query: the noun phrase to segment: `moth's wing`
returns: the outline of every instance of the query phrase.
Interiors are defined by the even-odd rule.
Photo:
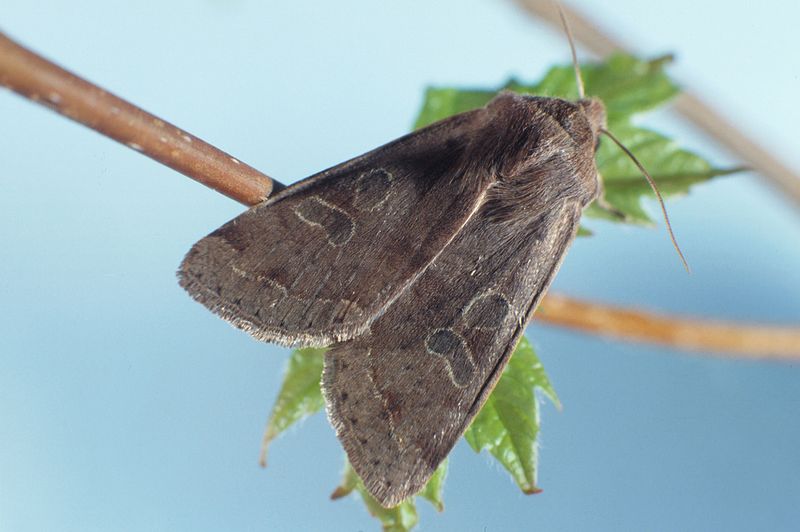
[[[464,167],[470,163],[470,142],[490,118],[484,108],[447,119],[291,186],[270,200],[245,212],[198,242],[188,253],[178,272],[181,285],[201,304],[259,339],[290,345],[324,345],[350,338],[364,330],[372,319],[385,308],[462,228],[476,207],[493,176]]]
[[[469,425],[498,380],[531,315],[549,285],[576,232],[582,208],[578,201],[566,200],[521,228],[513,223],[492,222],[482,209],[412,286],[371,326],[368,334],[336,345],[326,354],[323,385],[329,416],[356,472],[360,475],[370,493],[387,506],[392,506],[421,489]]]

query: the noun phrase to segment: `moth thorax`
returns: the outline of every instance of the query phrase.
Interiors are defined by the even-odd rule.
[[[582,99],[577,102],[581,108],[590,125],[594,137],[597,138],[599,135],[601,130],[606,128],[606,111],[603,102],[597,98],[585,98],[587,99]]]

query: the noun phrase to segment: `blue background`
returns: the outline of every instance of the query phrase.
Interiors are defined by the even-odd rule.
[[[241,211],[243,207],[135,153],[5,91],[0,98],[0,530],[370,530],[378,527],[355,498],[333,503],[326,498],[339,479],[343,454],[323,415],[317,416],[273,444],[269,469],[256,467],[262,428],[281,381],[288,350],[252,341],[191,301],[175,283],[174,269],[193,242]],[[58,62],[288,183],[407,133],[428,83],[495,86],[512,74],[530,80],[570,56],[563,36],[525,18],[511,3],[497,0],[287,2],[236,0],[99,1],[3,0],[0,11],[2,30]],[[791,530],[800,523],[800,369],[797,365],[726,359],[616,342],[534,324],[528,331],[565,405],[562,413],[544,405],[539,496],[523,497],[502,470],[461,443],[453,453],[443,515],[421,502],[422,526],[429,530]],[[626,305],[720,318],[790,324],[800,323],[800,219],[796,208],[751,173],[697,187],[690,197],[670,204],[675,229],[695,272],[687,277],[662,231],[593,224],[599,235],[573,245],[553,290]],[[678,52],[675,74],[798,169],[797,138],[800,34],[795,31],[800,9],[795,1],[699,2],[692,0],[583,2],[574,2],[627,42],[647,54]],[[646,120],[723,165],[737,162],[667,111]]]

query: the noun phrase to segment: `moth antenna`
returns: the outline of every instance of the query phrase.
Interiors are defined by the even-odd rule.
[[[577,57],[576,49],[573,36],[565,14],[560,1],[555,0],[555,2],[562,25],[565,31],[569,44],[571,52],[573,66],[575,72],[576,82],[580,99],[585,99],[585,90],[581,72]]]
[[[691,274],[691,270],[678,244],[672,228],[662,196],[654,180],[647,171],[642,164],[628,148],[607,129],[601,127],[600,132],[609,137],[635,164],[642,173],[656,196],[661,208],[668,233],[673,245],[679,256],[687,272]]]

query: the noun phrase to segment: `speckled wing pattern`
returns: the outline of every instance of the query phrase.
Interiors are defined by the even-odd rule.
[[[486,172],[476,176],[474,169],[465,168],[473,131],[482,129],[488,113],[484,108],[442,121],[289,187],[265,203],[255,206],[198,242],[188,253],[178,271],[180,283],[199,303],[261,340],[296,346],[326,345],[358,335],[430,262],[459,231],[476,208],[491,178]],[[463,172],[470,171],[469,180],[462,179]],[[468,181],[469,187],[457,185]]]
[[[576,202],[566,202],[543,215],[545,219],[531,220],[520,239],[520,228],[501,223],[488,223],[477,215],[413,285],[372,325],[370,333],[336,345],[326,354],[323,386],[330,418],[352,464],[370,492],[385,506],[392,506],[421,489],[478,412],[499,377],[521,335],[529,317],[551,281],[577,229],[582,206]],[[505,246],[486,248],[485,242],[508,242]],[[485,249],[485,253],[474,253],[474,249]]]

